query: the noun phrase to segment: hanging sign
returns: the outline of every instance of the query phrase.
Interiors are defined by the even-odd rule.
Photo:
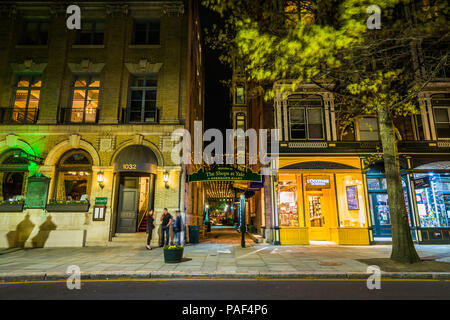
[[[206,171],[202,168],[195,173],[189,175],[188,180],[189,182],[204,181],[237,181],[258,182],[262,182],[262,177],[248,168],[241,170],[226,165],[224,166],[217,166],[210,170]]]
[[[424,178],[415,179],[414,182],[414,187],[417,189],[427,188],[430,187],[430,181],[429,177],[422,177]]]

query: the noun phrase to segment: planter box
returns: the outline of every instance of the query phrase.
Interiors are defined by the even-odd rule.
[[[170,250],[168,249],[164,249],[164,257],[165,263],[177,263],[181,262],[183,255],[184,248],[180,249],[174,249]]]
[[[23,211],[24,203],[17,203],[13,204],[0,204],[0,212],[21,212]]]
[[[89,208],[89,204],[77,204],[73,203],[75,204],[47,204],[46,209],[49,212],[88,212]]]

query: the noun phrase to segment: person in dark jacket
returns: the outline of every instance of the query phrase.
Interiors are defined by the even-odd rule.
[[[181,245],[181,239],[182,223],[182,219],[180,213],[180,211],[176,211],[176,215],[175,222],[173,228],[174,236],[175,234],[176,245],[179,246]]]
[[[147,231],[148,235],[147,240],[147,246],[146,246],[148,250],[152,250],[151,246],[150,245],[152,237],[153,230],[155,226],[154,225],[154,214],[153,209],[150,209],[147,216]]]

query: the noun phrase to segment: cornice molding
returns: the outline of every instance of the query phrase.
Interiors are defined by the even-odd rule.
[[[85,59],[78,63],[68,63],[68,65],[72,73],[100,73],[103,69],[105,65],[105,63],[100,63],[96,64],[89,60],[89,59]]]
[[[26,60],[22,63],[11,63],[11,67],[14,72],[14,73],[25,72],[31,72],[42,73],[45,69],[47,67],[47,63],[35,63],[33,60],[29,59],[30,60]]]

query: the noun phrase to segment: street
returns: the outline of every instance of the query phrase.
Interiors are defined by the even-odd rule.
[[[6,283],[0,283],[0,300],[18,299],[23,300],[46,299],[76,299],[111,299],[116,300],[139,299],[162,300],[285,300],[310,299],[417,299],[448,300],[450,296],[450,280],[387,280],[381,282],[381,289],[368,290],[365,280],[307,280],[289,279],[279,280],[192,280],[188,279],[164,280],[138,279],[140,280],[128,280],[82,281],[80,290],[68,290],[64,280],[54,282]]]

